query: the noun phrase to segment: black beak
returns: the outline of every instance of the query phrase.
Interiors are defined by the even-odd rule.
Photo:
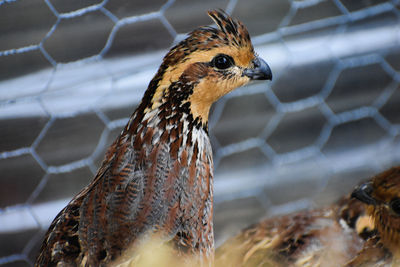
[[[251,80],[272,80],[272,73],[270,68],[266,62],[262,59],[258,57],[257,57],[253,60],[254,68],[248,68],[244,70],[244,75],[248,76]]]
[[[351,197],[355,198],[369,205],[375,205],[377,204],[375,199],[371,196],[371,194],[373,190],[372,186],[370,182],[367,182],[355,188],[356,189],[352,192]]]

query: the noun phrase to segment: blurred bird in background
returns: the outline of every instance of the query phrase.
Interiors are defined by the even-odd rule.
[[[240,233],[223,244],[216,252],[216,266],[342,266],[357,255],[358,251],[362,249],[364,238],[368,238],[373,231],[371,222],[366,214],[365,208],[359,201],[346,197],[334,205],[321,209],[300,211],[295,213],[265,220],[244,230]]]
[[[343,266],[351,267],[372,266],[400,266],[400,167],[395,167],[381,173],[359,186],[352,192],[351,197],[345,197],[336,204],[322,209],[302,211],[284,216],[268,219],[248,228],[229,240],[216,250],[216,260],[217,266]]]
[[[366,243],[363,249],[359,254],[348,266],[400,266],[400,167],[394,167],[376,176],[371,180],[357,187],[351,195],[366,204],[367,213],[372,219],[374,226],[378,233]]]
[[[150,83],[141,103],[119,136],[108,150],[104,161],[93,181],[72,199],[70,203],[56,216],[47,233],[36,262],[36,266],[62,265],[99,266],[129,262],[142,240],[155,235],[165,243],[170,243],[178,255],[190,255],[195,257],[200,264],[211,265],[214,257],[213,215],[213,168],[212,151],[208,135],[208,115],[211,105],[222,96],[252,80],[267,80],[273,78],[268,64],[255,54],[248,31],[242,23],[230,17],[222,11],[210,11],[209,15],[219,28],[202,27],[191,32],[188,37],[170,50],[164,58],[158,71]]]

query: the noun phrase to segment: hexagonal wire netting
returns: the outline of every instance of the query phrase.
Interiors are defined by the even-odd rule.
[[[1,0],[0,5],[0,70],[0,264],[14,266],[32,265],[45,231],[53,218],[74,195],[93,178],[106,149],[128,120],[168,47],[180,40],[195,26],[211,24],[205,13],[208,8],[223,8],[248,25],[257,52],[270,64],[274,74],[274,82],[263,82],[241,88],[221,99],[213,108],[210,120],[210,131],[215,157],[215,228],[217,245],[237,230],[264,217],[331,203],[348,192],[359,181],[400,161],[400,71],[399,1],[369,0],[352,1],[348,0],[250,1],[239,0],[201,1],[166,0],[142,2],[123,0],[101,0],[72,1],[50,0]]]

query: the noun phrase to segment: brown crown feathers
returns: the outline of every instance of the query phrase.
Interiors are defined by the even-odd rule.
[[[128,123],[106,153],[106,156],[93,181],[72,199],[68,205],[58,214],[50,226],[46,235],[36,262],[36,266],[102,266],[130,262],[142,239],[155,235],[164,242],[172,245],[178,255],[192,255],[205,265],[213,264],[214,244],[212,216],[213,210],[213,171],[212,152],[207,130],[208,111],[213,102],[234,89],[256,79],[264,80],[273,78],[267,64],[255,54],[248,32],[243,24],[221,11],[212,11],[208,14],[215,22],[219,28],[202,27],[191,32],[188,37],[170,50],[164,58],[159,70],[151,81],[138,108],[132,115]]]

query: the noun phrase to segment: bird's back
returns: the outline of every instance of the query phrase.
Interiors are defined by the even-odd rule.
[[[342,203],[325,208],[312,210],[307,210],[265,220],[244,230],[217,249],[216,254],[216,260],[217,266],[247,266],[251,267],[258,266],[342,266],[354,257],[363,246],[364,240],[360,234],[371,224],[359,225],[361,217],[365,216],[365,209],[355,201],[347,198]]]

